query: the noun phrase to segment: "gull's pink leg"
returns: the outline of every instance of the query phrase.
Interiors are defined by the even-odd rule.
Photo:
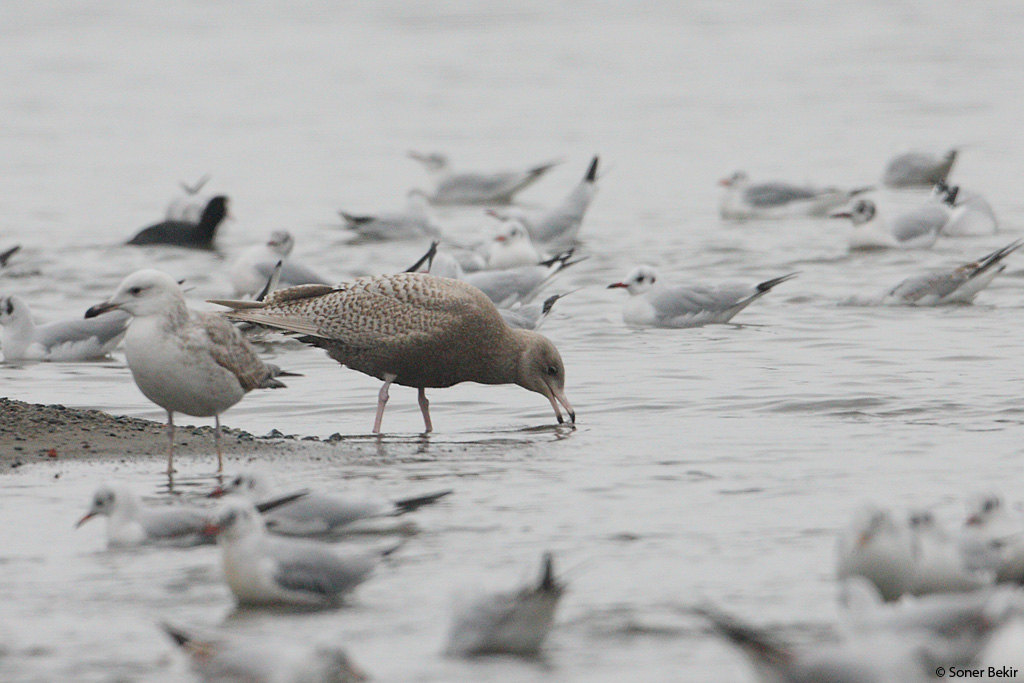
[[[215,415],[215,443],[218,461],[218,473],[223,473],[221,438],[221,427],[219,419],[219,415]]]
[[[174,473],[173,462],[174,440],[175,427],[173,420],[173,412],[168,410],[168,434],[169,438],[168,461],[167,472],[169,475]]]
[[[432,424],[429,413],[429,402],[425,394],[425,389],[421,387],[418,391],[418,400],[424,421],[425,427],[425,433],[429,433],[432,432]]]
[[[373,430],[373,434],[379,434],[381,429],[381,425],[385,406],[389,398],[389,388],[397,375],[385,374],[385,382],[379,393],[377,410]]]

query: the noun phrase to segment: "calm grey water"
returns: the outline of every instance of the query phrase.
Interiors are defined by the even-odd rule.
[[[641,10],[612,3],[309,2],[273,5],[226,0],[211,3],[63,2],[5,3],[0,18],[0,245],[26,246],[0,288],[28,299],[42,320],[74,315],[108,296],[126,273],[153,264],[187,280],[194,302],[229,293],[226,264],[232,254],[281,227],[297,235],[296,257],[338,278],[405,268],[426,245],[348,246],[334,213],[402,207],[406,190],[426,181],[406,150],[443,150],[464,167],[516,166],[562,157],[565,163],[521,197],[526,204],[554,204],[577,182],[595,152],[608,169],[583,231],[588,260],[567,273],[553,291],[584,288],[559,304],[545,331],[563,351],[578,429],[556,429],[544,399],[517,388],[462,386],[432,394],[436,433],[423,440],[413,391],[393,390],[380,447],[339,445],[335,458],[252,459],[288,485],[374,490],[394,497],[452,486],[450,502],[416,515],[423,531],[341,611],[308,615],[234,614],[215,549],[106,554],[101,523],[72,530],[98,482],[126,480],[157,501],[164,483],[154,463],[62,463],[22,468],[0,482],[0,669],[5,680],[192,681],[188,668],[154,624],[161,618],[188,625],[346,643],[358,663],[382,681],[746,681],[752,678],[736,654],[707,634],[685,607],[706,598],[759,623],[800,625],[794,638],[816,638],[834,619],[832,553],[835,533],[861,502],[932,506],[944,520],[957,520],[965,494],[990,488],[1020,497],[1022,259],[971,307],[914,310],[839,307],[841,299],[882,289],[921,269],[973,258],[1014,239],[1022,229],[1024,6],[1017,2],[646,2]],[[932,252],[848,255],[846,224],[812,220],[726,224],[717,219],[717,180],[742,166],[754,177],[853,185],[876,182],[889,155],[910,146],[941,150],[955,144],[965,148],[952,179],[989,197],[1002,221],[1002,235],[940,242]],[[544,548],[571,570],[571,586],[543,661],[457,661],[439,656],[453,594],[472,586],[503,587],[533,574]],[[225,424],[257,432],[367,434],[379,385],[306,348],[277,345],[266,348],[282,366],[306,374],[286,391],[254,393],[225,415]],[[603,289],[641,261],[656,264],[666,279],[765,278],[796,270],[802,274],[727,325],[688,330],[630,331],[621,321],[622,292]],[[161,420],[163,414],[137,393],[120,354],[103,363],[0,365],[0,394],[32,402],[60,403]],[[230,194],[236,219],[223,227],[220,255],[126,248],[117,244],[160,217],[178,182],[208,173],[211,191]],[[464,237],[485,223],[479,210],[447,210],[441,220]],[[209,460],[182,461],[183,476],[195,491],[211,482]],[[922,197],[883,197],[884,202],[911,204]]]

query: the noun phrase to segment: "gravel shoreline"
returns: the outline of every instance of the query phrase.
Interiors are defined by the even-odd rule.
[[[88,460],[123,458],[165,460],[167,451],[166,425],[148,420],[108,414],[98,410],[73,409],[60,405],[32,404],[0,397],[0,470],[8,470],[30,463],[65,459]],[[254,451],[286,453],[300,451],[308,455],[320,452],[337,455],[336,442],[341,440],[339,435],[323,441],[316,437],[287,436],[273,431],[268,436],[259,437],[238,429],[224,428],[222,445],[225,456],[253,455]],[[213,427],[177,426],[175,440],[175,456],[215,458]]]

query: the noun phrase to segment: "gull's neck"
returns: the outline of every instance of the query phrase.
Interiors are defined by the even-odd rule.
[[[5,355],[13,358],[22,356],[31,344],[34,335],[35,325],[30,312],[26,312],[25,315],[19,316],[7,324],[3,325],[2,348]]]

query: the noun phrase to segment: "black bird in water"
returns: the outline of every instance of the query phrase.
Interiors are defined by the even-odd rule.
[[[200,249],[212,249],[216,231],[221,223],[228,215],[228,197],[221,195],[211,198],[202,213],[198,223],[176,220],[167,220],[145,228],[128,241],[128,245],[146,245],[161,244]]]

